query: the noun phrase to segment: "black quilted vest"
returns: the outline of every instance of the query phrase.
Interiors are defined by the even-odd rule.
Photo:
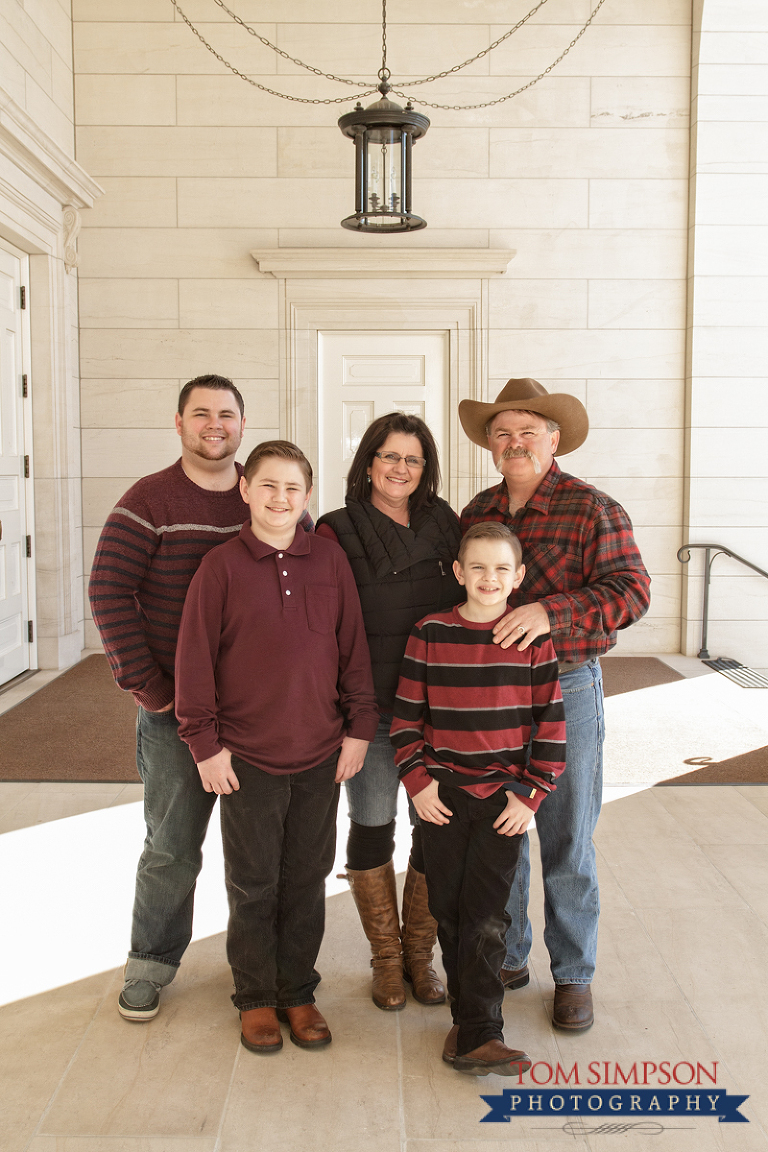
[[[383,712],[392,712],[401,664],[408,636],[414,624],[429,612],[449,609],[466,598],[452,571],[461,536],[458,519],[448,504],[439,498],[433,503],[413,511],[410,528],[399,525],[367,501],[347,500],[346,507],[326,514],[319,519],[318,526],[325,523],[334,531],[350,562],[358,588],[369,646],[378,706]]]

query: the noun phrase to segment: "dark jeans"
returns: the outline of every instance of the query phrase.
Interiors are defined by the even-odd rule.
[[[507,793],[503,788],[486,799],[479,799],[461,789],[439,786],[439,798],[454,813],[446,826],[421,820],[423,845],[430,910],[437,923],[454,1024],[458,1024],[457,1055],[465,1055],[493,1038],[503,1039],[501,1006],[505,992],[499,974],[505,957],[505,935],[511,921],[505,907],[517,865],[522,836],[501,836],[492,825],[507,804]]]
[[[321,979],[314,966],[323,937],[325,918],[325,880],[334,863],[339,786],[335,782],[338,752],[310,770],[277,776],[268,774],[233,755],[232,764],[240,784],[240,790],[221,797],[220,811],[229,909],[227,952],[235,983],[234,1005],[242,1011],[263,1007],[292,1007],[314,1002],[314,990]]]
[[[137,716],[137,767],[144,785],[144,809],[147,831],[144,847],[137,870],[131,941],[126,978],[152,980],[165,986],[173,979],[192,934],[193,906],[196,881],[202,865],[202,847],[208,824],[217,796],[204,790],[197,768],[187,745],[178,737],[178,722],[172,710],[160,713],[149,712],[140,707]]]

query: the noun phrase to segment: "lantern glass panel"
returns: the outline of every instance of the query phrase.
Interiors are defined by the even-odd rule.
[[[403,176],[402,171],[401,130],[393,128],[377,128],[367,133],[367,211],[378,213],[401,213],[403,209]]]

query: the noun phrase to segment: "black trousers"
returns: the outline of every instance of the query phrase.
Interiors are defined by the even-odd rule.
[[[492,826],[506,805],[508,795],[503,788],[486,799],[479,799],[460,788],[439,787],[439,798],[453,813],[446,826],[421,821],[422,836],[430,910],[437,923],[454,1024],[458,1024],[457,1054],[462,1056],[494,1038],[503,1039],[503,1020],[501,1010],[504,990],[499,974],[506,954],[505,936],[511,920],[505,909],[521,849],[522,836],[501,836]]]
[[[320,977],[314,967],[323,936],[325,920],[325,880],[334,864],[339,787],[335,782],[338,752],[310,770],[277,776],[268,774],[233,755],[232,763],[240,784],[240,790],[221,797],[221,822],[229,912],[227,952],[235,983],[234,1004],[240,1011],[263,1007],[292,1007],[312,1002]]]

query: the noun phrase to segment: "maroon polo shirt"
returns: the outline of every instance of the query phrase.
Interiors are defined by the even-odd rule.
[[[290,546],[280,551],[256,538],[246,523],[238,537],[212,550],[203,560],[190,585],[183,612],[176,653],[176,712],[180,722],[179,735],[188,743],[196,763],[209,758],[225,748],[251,764],[273,775],[306,770],[322,762],[339,748],[344,735],[372,741],[378,722],[368,648],[355,581],[343,550],[332,542],[298,529]]]

